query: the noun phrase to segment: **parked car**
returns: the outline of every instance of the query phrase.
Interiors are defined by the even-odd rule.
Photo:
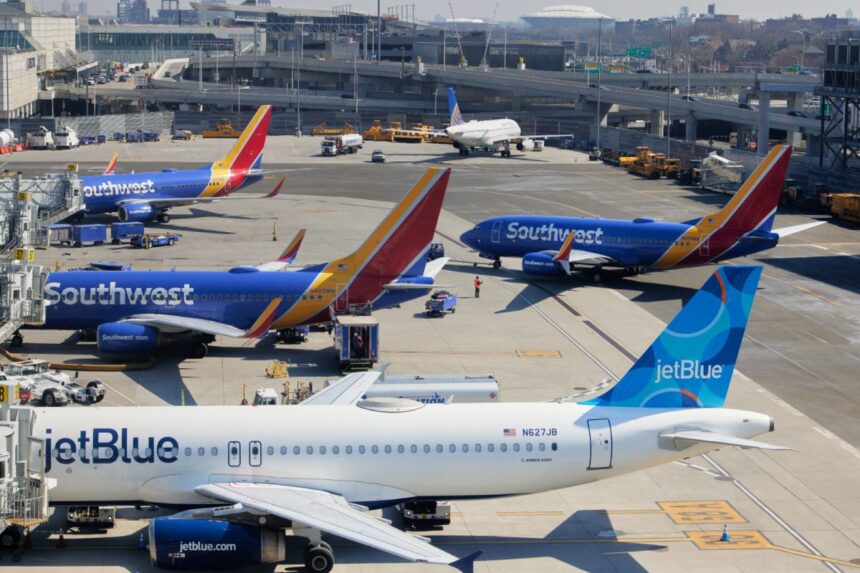
[[[738,108],[743,109],[755,111],[757,111],[758,107],[745,102],[741,102],[738,104]]]
[[[789,116],[803,118],[807,118],[808,116],[804,112],[796,110],[792,110],[787,112],[788,117]]]
[[[386,160],[384,152],[381,150],[373,150],[371,157],[371,161],[375,163],[385,163]]]
[[[699,97],[691,95],[683,95],[681,99],[692,102],[699,102],[703,101]]]

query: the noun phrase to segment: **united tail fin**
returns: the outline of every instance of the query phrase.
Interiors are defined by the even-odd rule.
[[[718,269],[675,317],[656,340],[641,356],[629,371],[608,392],[582,403],[590,405],[665,408],[692,407],[720,407],[724,404],[762,270],[756,266],[727,266]]]
[[[455,91],[452,87],[448,87],[448,102],[450,121],[450,126],[460,125],[464,122],[456,97]]]
[[[226,156],[212,165],[213,170],[221,169],[230,170],[244,174],[253,169],[258,169],[260,164],[270,122],[272,109],[270,105],[264,105],[259,107],[257,111],[245,128],[239,138]]]
[[[775,212],[784,187],[784,182],[789,165],[792,149],[790,145],[776,145],[767,155],[725,206],[719,211],[703,218],[698,222],[698,226],[703,227],[724,228],[741,234],[755,230],[764,231],[771,231]]]

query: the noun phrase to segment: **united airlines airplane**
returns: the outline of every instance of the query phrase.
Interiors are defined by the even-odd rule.
[[[279,272],[294,255],[289,247],[278,261],[257,266],[239,266],[226,271],[74,271],[49,273],[44,292],[48,305],[45,324],[38,328],[95,331],[99,351],[107,353],[146,354],[172,341],[177,335],[192,334],[192,357],[204,357],[215,336],[254,338],[264,336],[272,329],[278,330],[331,321],[331,308],[371,305],[375,308],[385,308],[426,294],[433,286],[435,277],[447,261],[444,257],[427,263],[427,252],[433,237],[449,179],[450,170],[434,168],[428,170],[361,246],[352,254],[332,262]],[[292,243],[300,244],[301,233]]]
[[[823,224],[815,222],[774,230],[772,228],[791,154],[791,147],[783,145],[775,147],[723,208],[715,213],[681,223],[664,222],[646,218],[627,220],[546,216],[513,215],[488,218],[461,235],[461,240],[485,258],[492,259],[496,268],[501,267],[501,257],[521,257],[523,272],[545,276],[570,276],[576,267],[589,269],[595,282],[600,282],[602,267],[622,267],[632,274],[652,270],[701,265],[749,255],[776,247],[781,238]]]
[[[231,193],[243,187],[259,181],[266,172],[261,169],[262,156],[271,117],[271,106],[260,107],[228,154],[222,159],[198,169],[188,170],[166,169],[160,172],[146,172],[126,174],[115,174],[116,154],[103,175],[82,177],[81,182],[86,214],[116,213],[121,221],[154,221],[166,223],[170,220],[168,212],[170,208],[221,200]],[[261,197],[241,197],[241,199],[260,198],[269,198],[275,195],[280,188],[280,183],[273,192]]]
[[[620,381],[603,394],[583,402],[495,403],[431,405],[399,398],[360,400],[363,391],[335,391],[333,399],[322,405],[247,407],[242,406],[54,408],[37,408],[32,435],[35,459],[30,462],[57,482],[50,492],[51,503],[102,505],[148,503],[185,510],[180,513],[154,519],[149,526],[149,552],[155,566],[178,570],[216,570],[284,560],[284,530],[309,540],[304,556],[307,571],[328,573],[334,565],[334,554],[321,535],[334,535],[412,561],[452,565],[462,571],[471,571],[477,554],[459,557],[364,512],[412,500],[430,501],[522,495],[585,484],[686,458],[725,446],[770,449],[785,449],[751,439],[775,428],[767,414],[723,408],[761,272],[760,267],[725,267],[717,270]],[[351,375],[340,382],[359,381],[369,377]]]
[[[441,131],[429,133],[438,136],[447,137],[452,140],[454,147],[459,150],[460,155],[469,155],[473,150],[500,151],[501,157],[511,157],[510,145],[514,144],[519,151],[530,151],[536,146],[533,141],[569,137],[573,134],[522,135],[520,126],[516,121],[511,119],[473,120],[466,122],[461,114],[454,89],[449,86],[448,91],[448,99],[450,119],[450,125]],[[426,136],[427,132],[407,130],[397,130]]]

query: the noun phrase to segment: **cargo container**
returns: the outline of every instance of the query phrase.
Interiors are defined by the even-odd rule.
[[[860,194],[840,193],[834,193],[831,197],[832,202],[831,211],[835,218],[856,223],[860,223]]]
[[[107,240],[107,229],[106,225],[100,224],[88,224],[84,225],[74,225],[72,229],[72,235],[74,246],[79,247],[86,243],[91,243],[95,245],[103,245]]]
[[[136,235],[143,235],[145,231],[144,224],[141,222],[116,222],[110,224],[111,238],[112,244],[119,244],[123,241],[127,240],[131,240],[131,236]]]
[[[42,233],[47,233],[47,244],[56,244],[67,245],[71,244],[73,240],[72,235],[72,224],[57,223],[43,227]]]
[[[379,324],[373,316],[349,316],[339,316],[335,319],[333,331],[335,347],[340,367],[346,369],[352,369],[371,368],[378,360],[379,336]]]

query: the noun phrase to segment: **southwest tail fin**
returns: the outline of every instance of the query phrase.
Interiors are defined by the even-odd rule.
[[[291,263],[296,259],[307,229],[301,228],[277,260],[278,262]]]
[[[655,341],[641,356],[629,371],[608,392],[582,403],[589,405],[667,408],[690,407],[720,407],[724,404],[762,269],[756,266],[726,266],[718,269],[676,316]]]
[[[103,175],[110,175],[114,174],[118,161],[118,156],[119,154],[115,152],[112,156],[110,161],[103,173]]]
[[[448,87],[448,103],[450,119],[450,126],[461,125],[464,121],[462,117],[456,97],[455,91],[452,87]]]
[[[755,230],[770,231],[779,200],[782,193],[791,155],[792,149],[790,145],[776,145],[747,179],[723,209],[702,219],[697,226],[704,227],[710,226],[724,228],[741,234]]]
[[[262,152],[265,145],[272,109],[270,105],[259,106],[257,111],[245,128],[239,138],[226,156],[212,165],[213,170],[218,169],[233,170],[245,174],[253,168],[258,168],[261,161]]]

